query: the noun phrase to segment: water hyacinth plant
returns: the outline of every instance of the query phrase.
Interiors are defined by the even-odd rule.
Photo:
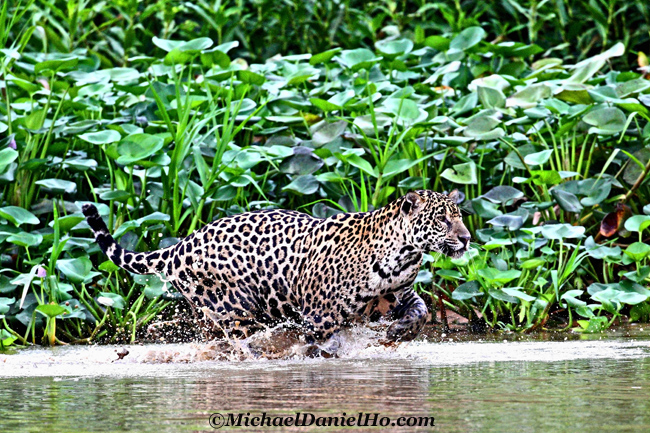
[[[411,14],[387,6],[370,33],[346,48],[339,29],[334,34],[342,47],[320,46],[322,52],[278,56],[259,62],[252,39],[232,40],[244,27],[228,27],[241,11],[205,3],[183,4],[183,12],[208,22],[206,34],[195,38],[164,7],[125,1],[120,16],[109,19],[105,12],[84,3],[70,2],[67,12],[37,9],[30,1],[3,3],[4,48],[0,52],[0,261],[0,345],[48,342],[134,341],[137,332],[176,304],[165,283],[154,277],[138,278],[105,261],[80,212],[83,203],[95,202],[123,247],[136,250],[161,249],[218,217],[268,207],[297,209],[318,216],[375,209],[412,189],[461,190],[466,224],[474,236],[473,249],[459,260],[428,256],[417,280],[420,292],[429,293],[434,308],[444,307],[493,328],[520,331],[553,328],[599,331],[618,321],[650,321],[650,181],[650,85],[647,56],[628,47],[644,36],[628,32],[616,43],[611,30],[598,26],[600,49],[568,54],[569,47],[544,46],[538,29],[554,19],[542,14],[533,16],[517,2],[507,2],[509,12],[528,25],[506,34],[526,33],[528,42],[493,39],[498,33],[444,2],[426,10],[449,23],[426,27],[409,25]],[[396,24],[379,38],[376,27],[388,20]],[[144,27],[137,23],[145,17],[159,17]],[[98,16],[107,19],[97,28]]]

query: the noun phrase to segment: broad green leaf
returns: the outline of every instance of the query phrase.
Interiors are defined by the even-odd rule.
[[[557,185],[561,183],[563,179],[561,175],[557,171],[553,170],[533,170],[530,172],[531,176],[530,180],[537,185]]]
[[[391,58],[396,56],[410,53],[412,50],[414,45],[412,41],[408,39],[399,39],[397,40],[386,40],[378,41],[375,45],[376,49],[384,55]]]
[[[625,221],[625,229],[629,231],[636,232],[641,232],[650,226],[650,215],[634,215]]]
[[[574,213],[580,213],[583,209],[583,207],[575,194],[556,188],[555,188],[550,191],[558,204],[564,211]]]
[[[553,152],[554,151],[550,149],[539,152],[529,154],[524,157],[524,161],[527,165],[532,166],[542,165],[548,161]]]
[[[587,105],[595,103],[586,89],[569,90],[566,89],[554,95],[559,100],[575,104],[582,104]]]
[[[62,314],[67,311],[64,307],[56,304],[42,304],[37,307],[36,310],[37,311],[50,318],[56,317]]]
[[[33,111],[28,115],[25,118],[24,122],[26,127],[31,130],[34,131],[41,129],[43,126],[48,113],[45,109],[38,109]]]
[[[2,315],[7,314],[11,307],[15,302],[15,298],[12,298],[0,297],[0,315]]]
[[[230,57],[224,52],[220,50],[217,47],[210,50],[206,50],[202,52],[200,56],[201,62],[204,66],[209,67],[216,65],[223,69],[225,69],[229,67],[231,63]]]
[[[493,289],[489,289],[488,292],[490,296],[491,297],[498,300],[505,302],[517,304],[519,303],[519,301],[516,297],[512,296],[504,291],[503,290]]]
[[[641,322],[646,323],[650,322],[650,304],[645,303],[635,305],[631,308],[629,317],[631,322]]]
[[[4,329],[0,329],[0,347],[7,347],[13,344],[17,338],[6,330]],[[0,314],[0,318],[3,318],[2,314],[1,316]]]
[[[451,293],[452,299],[461,301],[475,297],[485,295],[480,290],[480,284],[476,281],[469,281],[460,285]]]
[[[591,333],[595,333],[600,332],[607,329],[608,321],[607,317],[599,316],[594,316],[596,317],[591,317],[588,321],[584,320],[579,320],[577,321],[581,328],[583,332]]]
[[[464,129],[463,134],[468,137],[472,137],[478,140],[490,141],[495,140],[506,135],[505,131],[503,129],[495,126],[500,125],[500,121],[490,116],[479,115],[467,120],[468,124],[466,128]]]
[[[538,84],[535,84],[525,87],[507,99],[506,104],[507,107],[514,107],[529,108],[536,107],[539,101],[543,99],[549,99],[552,95],[551,88],[542,82]]]
[[[99,275],[97,272],[92,272],[92,264],[87,256],[83,256],[75,259],[59,259],[56,264],[56,266],[66,277],[70,281],[74,283],[81,283],[90,281],[94,276]]]
[[[508,154],[504,160],[505,163],[514,168],[525,170],[526,168],[518,154],[513,150],[508,153]],[[528,155],[536,152],[535,147],[529,144],[517,147],[517,151],[524,157]]]
[[[119,84],[126,84],[130,82],[135,82],[139,79],[141,74],[136,69],[132,68],[113,68],[109,69],[103,69],[94,73],[99,77],[107,77],[109,80]]]
[[[208,98],[203,96],[197,95],[188,95],[190,96],[181,97],[181,99],[173,99],[170,103],[170,107],[173,109],[178,109],[180,105],[180,107],[185,107],[189,106],[190,109],[196,109],[208,101]]]
[[[524,197],[524,194],[516,188],[506,185],[501,185],[503,186],[498,186],[491,189],[486,193],[481,196],[481,197],[490,201],[494,203],[505,204],[513,200]]]
[[[373,124],[373,116],[367,115],[362,116],[357,116],[354,120],[353,124],[361,130],[368,135],[374,134],[375,130],[375,124]],[[387,127],[391,125],[393,120],[390,116],[382,113],[377,113],[374,117],[374,121],[376,124],[378,130],[382,130]]]
[[[20,232],[12,235],[7,238],[6,241],[23,247],[31,247],[35,246],[40,245],[43,240],[43,236],[41,234],[35,233]]]
[[[395,159],[391,159],[385,164],[383,171],[383,175],[386,180],[398,174],[400,174],[408,170],[417,164],[422,162],[422,159],[401,159],[397,160]]]
[[[617,95],[621,98],[625,98],[632,95],[644,92],[646,90],[650,89],[650,81],[646,79],[637,78],[639,79],[634,79],[617,84],[615,90]]]
[[[610,135],[615,134],[623,131],[626,123],[626,116],[620,109],[613,107],[604,107],[590,112],[585,115],[582,120],[586,123],[593,126],[589,130],[589,134]]]
[[[346,121],[341,120],[333,123],[324,122],[317,124],[312,127],[312,142],[317,146],[321,146],[331,142],[343,134],[348,124]]]
[[[102,200],[113,201],[124,203],[134,195],[129,192],[121,190],[113,190],[112,191],[108,191],[99,195]]]
[[[429,47],[433,48],[439,51],[447,51],[450,46],[450,40],[442,36],[434,35],[426,38],[424,44]]]
[[[620,271],[619,274],[630,280],[640,284],[643,284],[648,277],[650,277],[650,266],[644,266],[629,272],[621,273]]]
[[[494,284],[501,285],[505,284],[517,278],[521,275],[521,271],[517,270],[512,270],[502,271],[498,269],[491,267],[486,268],[478,270],[478,274],[485,279],[490,283]]]
[[[568,238],[580,238],[584,237],[585,227],[581,226],[574,226],[570,224],[546,224],[546,225],[534,227],[527,227],[522,230],[532,233],[541,233],[542,236],[547,239],[556,239],[556,240]]]
[[[650,148],[644,147],[633,153],[634,158],[630,158],[630,161],[626,165],[623,175],[623,179],[630,185],[634,185],[640,177],[645,175],[645,166],[650,160]]]
[[[119,309],[124,309],[126,305],[124,298],[120,295],[115,293],[107,292],[101,292],[96,299],[98,303],[104,306]]]
[[[345,50],[340,53],[339,60],[345,67],[352,69],[352,71],[357,71],[361,69],[369,69],[374,64],[381,60],[383,58],[377,56],[371,51],[365,48],[360,48],[352,50]]]
[[[313,194],[317,192],[320,186],[318,181],[313,175],[309,174],[307,175],[297,176],[293,181],[282,189],[286,191],[291,191],[299,194],[306,195]]]
[[[328,100],[328,102],[338,106],[339,107],[343,107],[347,105],[355,96],[355,91],[351,90],[341,92],[337,93]]]
[[[71,70],[75,68],[79,62],[79,58],[75,57],[69,57],[65,57],[60,59],[52,60],[47,60],[36,64],[34,68],[34,73],[37,75],[43,74],[45,72],[52,72],[52,73]]]
[[[440,176],[454,183],[461,184],[478,184],[477,171],[476,164],[472,161],[469,162],[462,164],[453,165],[453,169],[448,167]]]
[[[529,57],[544,51],[542,47],[534,44],[528,45],[518,42],[506,41],[508,42],[502,42],[496,45],[490,45],[489,50],[500,56],[509,57]]]
[[[374,177],[379,176],[376,170],[370,163],[359,156],[354,154],[343,157],[347,162],[352,165],[358,168],[368,174]]]
[[[519,265],[523,269],[536,269],[545,264],[547,262],[543,259],[539,258],[532,258],[534,259],[530,259],[526,260]]]
[[[525,293],[521,291],[519,286],[519,288],[503,288],[502,291],[509,295],[519,299],[523,301],[530,302],[535,301],[536,298]]]
[[[264,76],[248,70],[238,70],[237,75],[238,79],[244,83],[260,86],[267,80]]]
[[[496,88],[486,87],[482,86],[478,86],[477,91],[479,100],[480,100],[484,108],[504,108],[505,106],[506,99],[502,91]]]
[[[478,103],[478,93],[471,93],[466,95],[459,99],[457,103],[452,107],[451,113],[457,116],[473,110],[475,109]]]
[[[163,295],[164,293],[169,292],[169,283],[162,281],[161,278],[156,275],[147,275],[145,276],[137,276],[135,280],[139,284],[143,284],[144,286],[143,291],[147,299],[154,299],[159,297]]]
[[[75,182],[73,182],[61,179],[44,179],[36,182],[35,183],[56,193],[73,193],[77,191],[77,186]]]
[[[587,207],[599,204],[607,198],[611,190],[611,182],[607,180],[587,179],[587,180],[581,182],[580,187],[587,196],[580,200],[582,204]]]
[[[335,49],[328,50],[324,52],[314,55],[310,58],[309,63],[313,66],[322,63],[327,63],[331,61],[333,57],[341,51],[341,48],[333,48]]]
[[[343,109],[342,108],[341,106],[340,106],[325,100],[317,98],[310,98],[309,101],[316,107],[327,113]]]
[[[8,206],[0,208],[0,216],[13,224],[17,226],[24,224],[39,224],[39,219],[33,214],[27,210],[20,207],[14,206]]]
[[[639,262],[650,255],[650,245],[640,242],[635,242],[627,247],[627,249],[623,251],[626,255],[636,262]]]
[[[646,294],[622,290],[610,286],[604,290],[594,293],[591,297],[593,300],[604,303],[634,305],[645,301],[650,296]]]
[[[436,271],[436,275],[439,276],[448,281],[457,281],[460,279],[462,279],[462,275],[458,271],[443,269]]]
[[[616,260],[621,258],[622,252],[621,248],[617,246],[615,247],[609,247],[602,245],[596,244],[592,236],[590,236],[585,242],[585,249],[590,256],[596,259],[603,260]]]
[[[507,214],[497,216],[486,222],[494,226],[507,228],[510,230],[516,230],[522,227],[525,221],[524,217],[520,215],[511,215]]]
[[[390,98],[384,101],[383,106],[388,112],[397,116],[398,120],[408,124],[422,121],[426,119],[427,115],[426,111],[419,108],[416,102],[409,99],[402,99]]]
[[[117,163],[125,165],[131,165],[137,162],[148,158],[157,152],[163,147],[164,141],[163,137],[142,133],[140,134],[132,134],[122,139],[118,145],[117,150],[120,156],[117,159]]]
[[[0,150],[0,173],[5,169],[5,167],[9,165],[17,159],[19,155],[17,151],[13,149],[9,148],[4,149]]]
[[[154,212],[136,220],[139,225],[149,225],[154,222],[161,222],[170,221],[170,215],[160,212]]]
[[[479,43],[486,36],[486,32],[482,28],[478,27],[469,27],[463,31],[453,39],[450,43],[448,54],[467,50],[473,47]]]
[[[120,267],[116,265],[111,261],[107,260],[105,261],[99,265],[98,269],[102,271],[109,272],[114,272],[120,269]]]
[[[189,41],[171,40],[160,39],[154,36],[152,42],[157,46],[165,51],[170,52],[176,50],[180,52],[187,51],[197,51],[204,50],[211,47],[213,43],[211,39],[207,37],[195,39]]]
[[[585,293],[581,290],[569,290],[562,295],[560,299],[565,301],[569,307],[573,308],[577,308],[586,307],[587,303],[575,298],[581,297]]]
[[[490,219],[502,214],[502,213],[497,204],[479,198],[472,200],[472,207],[477,214],[482,218],[486,219]]]
[[[619,42],[609,49],[602,53],[582,61],[574,66],[574,71],[571,76],[567,81],[577,83],[583,83],[587,81],[603,67],[609,58],[621,56],[625,53],[625,44]]]
[[[312,174],[324,165],[324,161],[314,154],[312,149],[299,146],[294,148],[294,155],[289,158],[284,160],[280,166],[280,171],[284,173],[295,175],[301,175]]]

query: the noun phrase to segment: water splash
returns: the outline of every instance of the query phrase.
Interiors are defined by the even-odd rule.
[[[317,364],[332,365],[351,362],[366,365],[393,361],[435,366],[476,364],[499,362],[553,362],[580,359],[633,359],[650,357],[650,334],[645,332],[631,336],[600,336],[601,340],[535,341],[528,337],[528,341],[507,341],[501,336],[499,341],[458,341],[457,336],[441,334],[406,343],[388,344],[384,341],[386,323],[371,326],[357,326],[341,331],[336,359],[314,358],[307,356],[310,348],[297,332],[281,327],[272,328],[243,340],[218,340],[202,343],[150,344],[120,346],[95,345],[91,346],[36,347],[10,352],[0,353],[0,377],[48,376],[52,377],[125,376],[155,376],[200,375],[215,369],[255,369]],[[569,338],[571,334],[563,334],[562,338]]]
[[[300,333],[294,329],[279,325],[256,333],[245,339],[220,339],[205,343],[191,343],[187,345],[171,345],[168,350],[153,349],[140,361],[154,363],[172,363],[177,362],[186,363],[206,361],[233,361],[293,359],[302,359],[311,357],[315,349],[320,349],[326,358],[334,356],[342,358],[352,358],[373,353],[382,353],[386,354],[396,350],[401,345],[384,342],[386,323],[379,322],[371,327],[365,326],[356,326],[342,330],[338,335],[333,345],[331,341],[316,346],[306,343]]]

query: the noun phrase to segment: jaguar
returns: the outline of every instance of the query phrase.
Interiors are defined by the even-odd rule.
[[[470,234],[463,222],[458,204],[459,193],[455,190],[447,195],[427,190],[411,191],[382,208],[370,212],[342,213],[326,218],[318,218],[293,210],[259,210],[221,218],[196,231],[172,246],[150,252],[135,252],[124,249],[115,241],[94,204],[84,204],[82,210],[100,248],[116,265],[135,274],[159,274],[186,298],[196,313],[212,326],[216,334],[238,338],[246,337],[257,331],[285,322],[296,325],[308,343],[323,343],[335,336],[340,329],[355,322],[384,316],[393,321],[385,333],[388,341],[410,341],[418,335],[426,321],[428,312],[425,302],[412,288],[426,253],[437,252],[455,258],[461,257],[469,247]]]

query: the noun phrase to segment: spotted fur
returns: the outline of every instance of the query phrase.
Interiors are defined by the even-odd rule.
[[[339,214],[324,220],[291,210],[263,210],[222,218],[193,233],[174,246],[147,253],[137,253],[122,249],[109,233],[95,206],[85,204],[83,211],[100,247],[115,264],[135,274],[161,274],[219,329],[226,335],[241,336],[286,320],[301,326],[308,342],[325,341],[346,324],[372,316],[387,314],[397,320],[388,328],[387,337],[391,340],[410,340],[416,337],[426,320],[427,309],[424,302],[412,289],[424,253],[435,251],[458,258],[467,250],[470,236],[462,221],[454,192],[449,196],[429,191],[410,192],[386,206],[373,212]]]

